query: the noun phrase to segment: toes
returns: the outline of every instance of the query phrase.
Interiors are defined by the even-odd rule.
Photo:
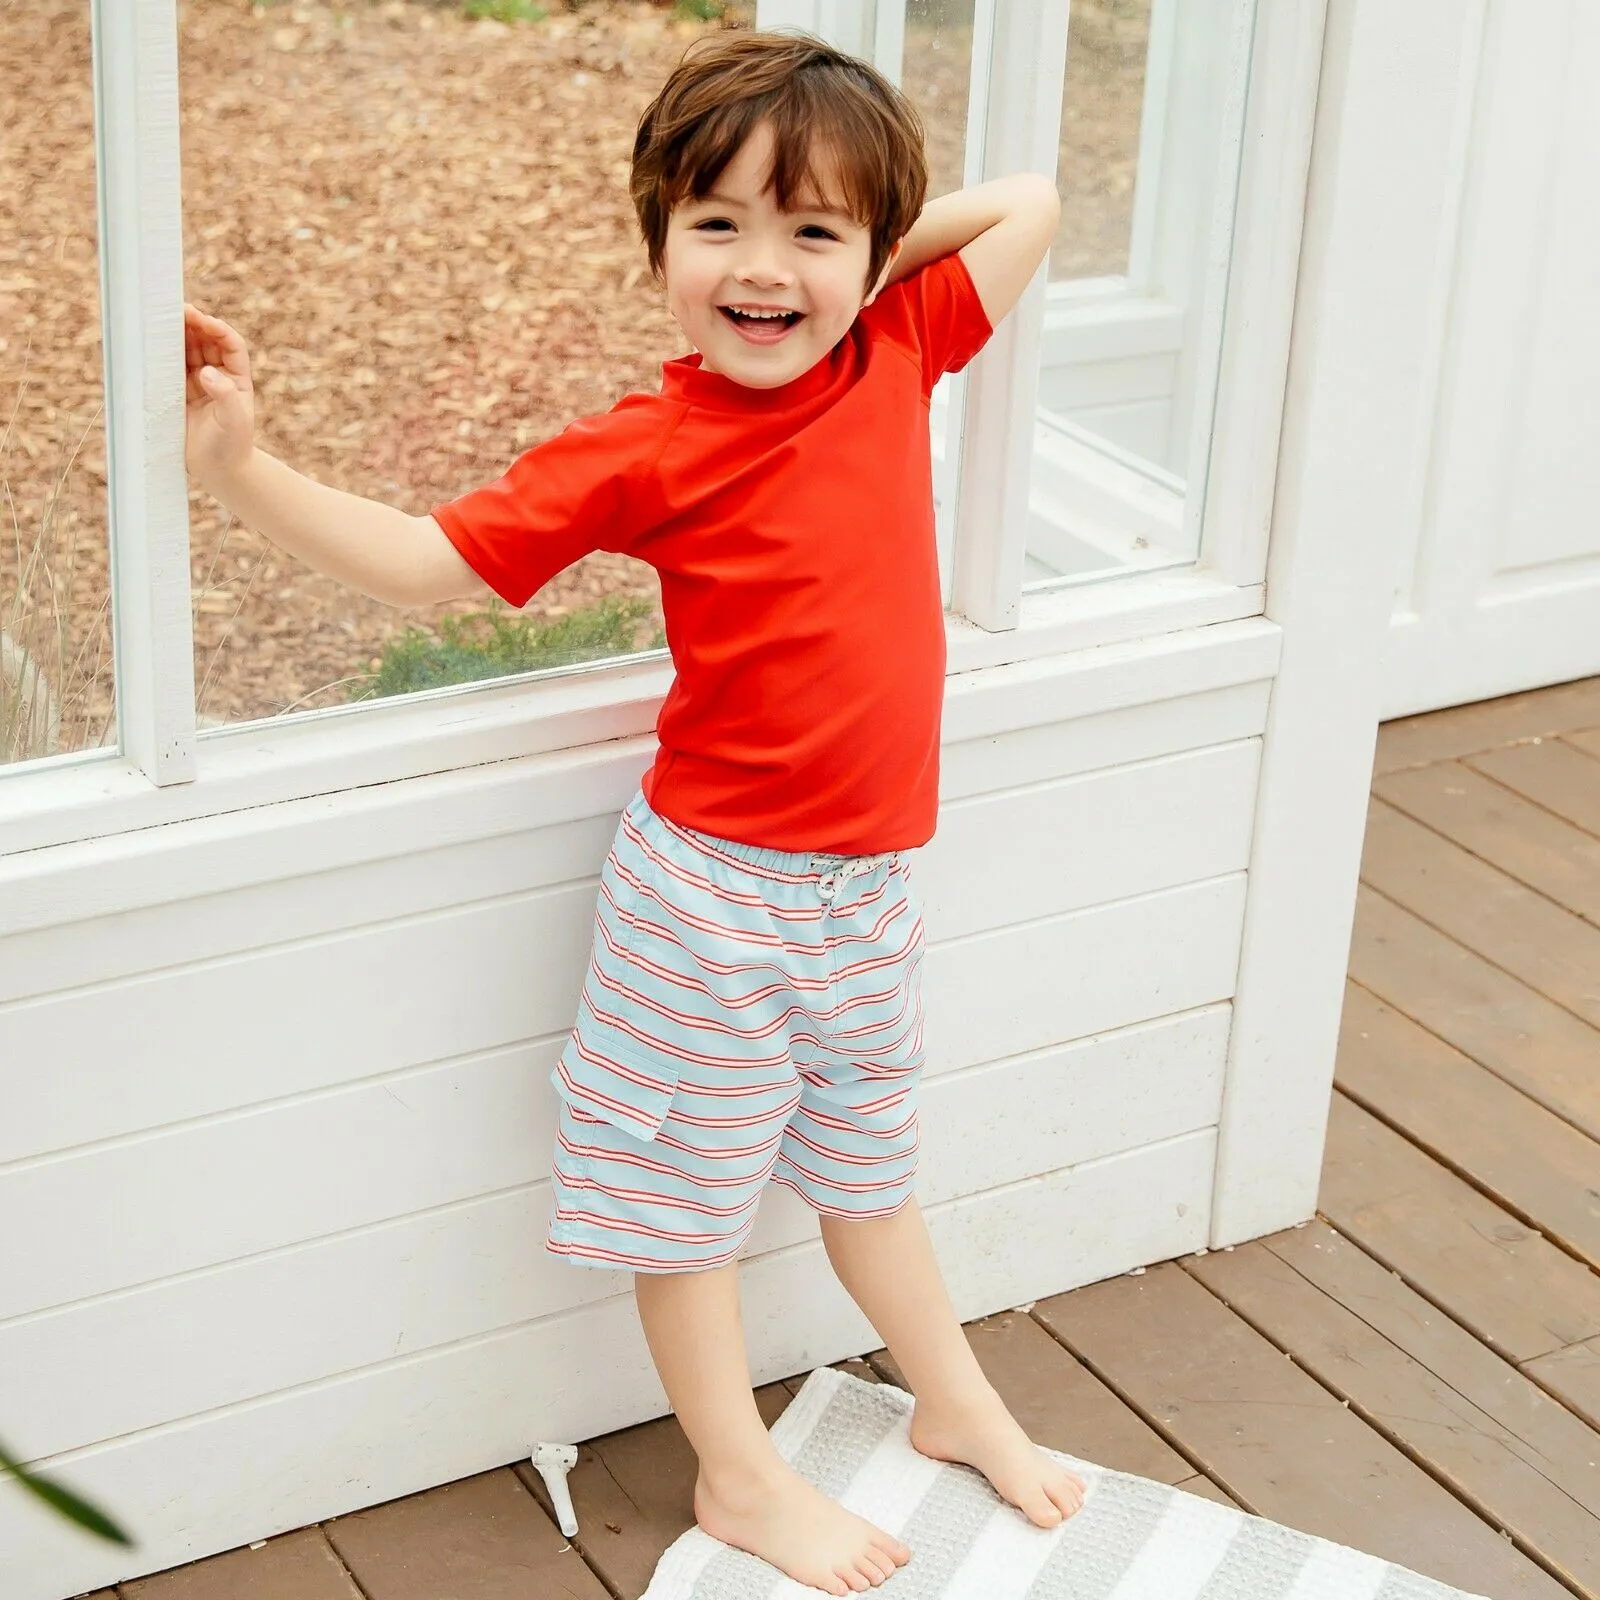
[[[879,1553],[875,1550],[869,1550],[860,1559],[858,1563],[860,1569],[873,1586],[880,1585],[891,1577],[895,1569],[894,1563],[886,1556]]]
[[[1046,1486],[1046,1492],[1065,1517],[1073,1516],[1084,1505],[1085,1487],[1081,1479],[1071,1473],[1064,1473],[1061,1477]]]
[[[1018,1508],[1036,1525],[1043,1528],[1053,1528],[1064,1520],[1066,1514],[1042,1488],[1039,1492],[1026,1494],[1019,1499]]]
[[[901,1542],[886,1534],[882,1534],[872,1542],[872,1551],[875,1559],[889,1564],[892,1572],[893,1568],[906,1565],[911,1558],[911,1550]]]
[[[1063,1519],[1070,1518],[1081,1508],[1082,1500],[1076,1491],[1065,1486],[1048,1489],[1047,1494]]]

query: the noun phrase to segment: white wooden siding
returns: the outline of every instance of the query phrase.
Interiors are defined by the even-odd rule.
[[[143,1540],[133,1562],[55,1528],[9,1486],[0,1486],[0,1593],[51,1600],[515,1459],[538,1437],[587,1436],[663,1409],[622,1276],[567,1268],[542,1253],[554,1100],[546,1078],[569,1025],[590,932],[596,872],[649,743],[626,741],[51,849],[6,862],[0,961],[0,1370],[31,1378],[6,1404],[7,1441],[113,1506]],[[929,1074],[922,1190],[962,1314],[976,1315],[1205,1243],[1272,654],[1229,625],[1140,647],[1179,662],[1197,692],[1172,698],[1128,654],[988,669],[952,681],[942,832],[913,867],[929,909]],[[756,1369],[769,1377],[869,1347],[872,1337],[831,1281],[806,1208],[774,1193],[758,1221],[746,1300]]]
[[[530,1318],[440,1347],[298,1385],[257,1402],[227,1406],[64,1458],[74,1484],[104,1499],[144,1536],[136,1570],[155,1570],[516,1459],[538,1438],[571,1438],[616,1427],[665,1407],[639,1332],[631,1295],[621,1295],[552,1316]],[[957,1309],[964,1316],[1036,1294],[1073,1272],[1088,1280],[1118,1271],[1130,1257],[1155,1261],[1202,1245],[1216,1136],[1207,1130],[1099,1162],[1086,1163],[930,1211],[930,1230],[951,1274]],[[760,1382],[872,1346],[873,1336],[827,1270],[818,1241],[751,1262],[744,1279],[744,1317]],[[8,1480],[0,1483],[0,1570],[9,1600],[52,1600],[99,1585],[130,1566],[48,1518]],[[528,1256],[524,1234],[515,1245],[519,1271]],[[74,1352],[108,1361],[114,1352]]]
[[[555,1046],[507,1051],[491,1061],[441,1069],[398,1086],[408,1110],[387,1125],[367,1102],[368,1145],[396,1167],[437,1168],[435,1149],[481,1150],[481,1128],[490,1116],[506,1120],[496,1173],[485,1161],[481,1182],[496,1191],[436,1206],[438,1178],[426,1172],[378,1224],[323,1232],[304,1244],[230,1261],[216,1271],[171,1274],[131,1294],[101,1296],[9,1324],[0,1334],[0,1367],[12,1372],[49,1372],[57,1349],[115,1351],[114,1360],[84,1365],[71,1385],[7,1394],[7,1437],[26,1435],[32,1454],[53,1455],[452,1342],[626,1292],[626,1275],[576,1269],[528,1246],[542,1238],[549,1214],[548,1155],[556,1109],[544,1087]],[[929,1207],[1212,1127],[1220,1104],[1229,1008],[1221,1005],[948,1075],[928,1086],[923,1135],[939,1156],[924,1175],[920,1198]],[[763,1209],[754,1253],[800,1244],[817,1232],[809,1211],[790,1191],[774,1190]],[[979,1125],[992,1135],[981,1142],[964,1136]],[[366,1177],[379,1161],[357,1154]],[[421,1132],[400,1127],[406,1114]]]

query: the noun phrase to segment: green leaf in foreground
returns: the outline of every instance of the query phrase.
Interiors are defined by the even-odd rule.
[[[31,1473],[17,1461],[0,1444],[0,1470],[11,1474],[28,1490],[65,1518],[106,1541],[130,1547],[134,1544],[133,1539],[105,1513],[61,1485]]]

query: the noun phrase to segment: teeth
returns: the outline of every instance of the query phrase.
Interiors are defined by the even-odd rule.
[[[728,307],[737,315],[753,319],[764,320],[778,320],[791,314],[783,311],[761,311],[747,310],[735,307]]]

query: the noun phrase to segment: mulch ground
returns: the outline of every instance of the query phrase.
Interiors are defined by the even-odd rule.
[[[237,325],[251,345],[262,444],[317,479],[418,512],[497,475],[520,450],[634,389],[655,389],[661,363],[685,348],[643,263],[627,195],[627,162],[637,118],[689,41],[709,27],[748,24],[751,5],[712,24],[684,21],[649,0],[592,0],[536,23],[469,22],[448,0],[182,0],[179,6],[185,296]],[[0,626],[39,663],[63,702],[61,749],[98,744],[112,716],[90,46],[85,0],[0,0],[0,418],[5,542],[0,547]],[[347,680],[370,665],[388,637],[462,607],[400,613],[309,573],[194,492],[190,500],[197,681],[205,720],[231,722],[342,701]],[[1126,247],[1149,0],[1078,0],[1061,153],[1067,216],[1052,264],[1057,275],[1120,270]],[[928,0],[913,0],[904,81],[926,115],[935,193],[958,183],[970,28],[917,26]],[[552,582],[527,611],[555,617],[610,593],[655,598],[654,574],[623,557],[596,554]]]

